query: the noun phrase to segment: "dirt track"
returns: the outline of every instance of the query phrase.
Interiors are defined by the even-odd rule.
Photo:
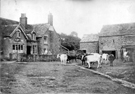
[[[135,90],[130,89],[122,86],[117,83],[110,81],[110,80],[100,76],[94,74],[89,71],[82,69],[79,68],[79,67],[71,65],[61,65],[60,62],[32,62],[25,65],[26,64],[17,64],[17,66],[14,64],[11,65],[16,67],[18,68],[12,68],[10,71],[10,68],[6,68],[9,70],[3,70],[3,76],[0,77],[6,77],[10,79],[8,83],[7,84],[7,80],[1,79],[1,83],[3,83],[1,90],[3,92],[11,94],[33,94],[52,93],[98,93],[117,94],[134,94]],[[9,67],[9,65],[5,66],[3,67]],[[8,85],[8,88],[5,86]]]

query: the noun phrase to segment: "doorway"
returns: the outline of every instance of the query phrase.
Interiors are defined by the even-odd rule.
[[[115,58],[117,58],[116,55],[116,51],[115,50],[109,51],[104,51],[106,50],[102,51],[102,53],[113,54]]]
[[[30,55],[31,53],[31,46],[27,46],[27,55]]]

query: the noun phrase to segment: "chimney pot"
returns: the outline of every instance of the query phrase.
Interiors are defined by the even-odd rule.
[[[53,26],[53,17],[52,13],[49,13],[48,18],[48,23]]]
[[[21,17],[26,17],[26,14],[25,13],[21,13]]]

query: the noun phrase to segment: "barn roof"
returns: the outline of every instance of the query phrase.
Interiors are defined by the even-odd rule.
[[[98,38],[98,34],[85,34],[82,38],[80,42],[91,42],[98,41],[99,37]]]
[[[102,27],[100,34],[99,32],[99,36],[107,36],[120,35],[130,35],[135,34],[135,23],[123,23],[125,24],[121,24],[107,25],[103,26],[103,29]]]

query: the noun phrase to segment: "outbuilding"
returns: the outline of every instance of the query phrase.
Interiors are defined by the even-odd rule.
[[[85,34],[81,40],[80,43],[80,50],[82,50],[86,52],[87,53],[98,53],[99,52],[98,47],[98,37],[99,39],[98,34]]]
[[[124,23],[126,24],[122,24],[106,25],[102,27],[104,28],[102,28],[100,33],[99,34],[99,52],[101,53],[105,53],[114,54],[115,58],[119,59],[123,59],[123,53],[124,51],[128,51],[130,55],[130,61],[134,61],[135,44],[135,23]]]

